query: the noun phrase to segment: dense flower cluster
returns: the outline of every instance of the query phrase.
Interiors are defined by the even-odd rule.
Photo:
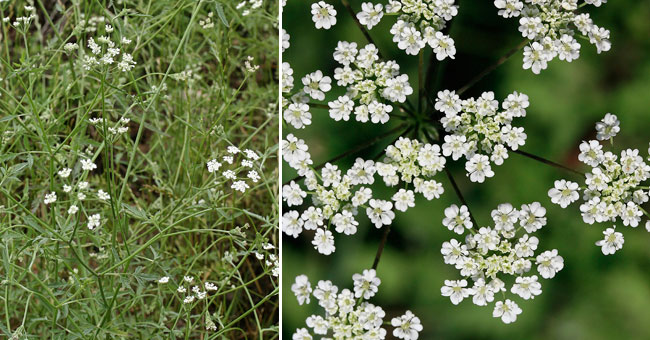
[[[317,301],[319,305],[325,310],[325,316],[311,315],[306,320],[306,324],[314,334],[336,339],[358,339],[377,340],[386,338],[387,331],[383,327],[386,313],[381,307],[373,305],[367,301],[377,293],[381,280],[377,277],[374,268],[353,275],[354,287],[352,291],[346,288],[339,292],[339,288],[330,281],[320,281],[313,289],[306,274],[298,276],[291,288],[297,298],[300,305],[310,303],[312,295]],[[392,335],[397,338],[407,340],[416,340],[423,328],[419,319],[410,310],[403,315],[392,319],[391,324],[394,328]],[[311,340],[312,336],[308,328],[300,328],[293,335],[293,340]]]
[[[585,0],[583,4],[579,5],[577,0],[495,0],[494,4],[499,10],[498,14],[506,18],[519,17],[519,30],[524,37],[532,41],[530,45],[524,48],[524,69],[530,69],[536,74],[547,67],[547,63],[557,57],[568,62],[578,59],[581,45],[575,38],[577,31],[583,36],[588,37],[590,43],[595,45],[598,53],[609,50],[611,46],[609,39],[610,32],[594,24],[588,13],[577,13],[578,8],[588,4],[598,7],[607,1],[595,0]]]
[[[328,103],[330,117],[337,121],[342,120],[347,121],[353,111],[357,121],[365,122],[369,120],[373,123],[386,123],[389,119],[389,115],[393,110],[392,106],[382,102],[402,103],[406,101],[406,97],[412,94],[413,90],[409,83],[408,75],[400,73],[400,66],[395,61],[380,61],[378,50],[373,44],[369,44],[358,50],[355,42],[339,41],[332,57],[343,67],[336,68],[334,77],[338,85],[347,88],[346,94],[333,101]]]
[[[254,151],[249,149],[241,150],[237,147],[232,145],[227,147],[226,154],[222,156],[220,161],[215,158],[207,162],[207,169],[209,173],[215,173],[221,170],[221,180],[232,182],[230,188],[243,193],[250,188],[249,182],[256,183],[261,179],[258,170],[261,169],[261,165],[256,163],[261,157]],[[224,164],[227,169],[221,169]]]
[[[411,55],[416,55],[428,44],[433,50],[438,60],[442,60],[448,57],[453,59],[456,52],[454,40],[442,32],[452,18],[458,14],[458,8],[455,4],[455,0],[390,0],[386,6],[369,2],[362,3],[361,11],[357,15],[358,21],[370,30],[379,23],[384,15],[396,16],[397,20],[390,30],[394,41],[400,49]]]
[[[577,183],[564,180],[555,181],[555,185],[548,192],[552,202],[564,208],[581,198],[578,190],[582,190],[582,197],[584,201],[579,208],[584,222],[590,224],[606,222],[615,222],[620,219],[624,226],[636,227],[641,224],[641,217],[646,213],[641,206],[649,200],[648,186],[642,186],[650,177],[650,165],[645,162],[638,149],[626,149],[621,152],[620,157],[609,151],[604,151],[600,141],[611,140],[620,130],[619,121],[615,115],[607,114],[602,120],[596,124],[597,140],[584,141],[580,146],[579,160],[592,168],[585,176],[585,182],[583,187]],[[602,247],[603,254],[612,254],[623,246],[623,237],[621,233],[613,231],[615,227],[605,230],[605,239],[596,244]],[[650,232],[650,221],[646,221],[646,227]]]
[[[485,179],[494,176],[490,162],[500,166],[508,156],[508,148],[515,150],[525,144],[526,136],[522,127],[515,127],[511,125],[514,118],[526,116],[526,109],[529,105],[528,96],[517,92],[510,94],[502,104],[502,111],[499,111],[499,102],[495,100],[493,92],[484,92],[479,99],[470,98],[462,101],[454,91],[445,90],[439,92],[435,105],[435,109],[446,114],[440,121],[448,134],[444,138],[442,149],[444,156],[450,156],[455,160],[465,156],[467,174],[472,182],[482,183]]]
[[[313,244],[320,253],[328,255],[335,251],[334,238],[330,225],[336,232],[348,235],[355,234],[359,223],[356,218],[359,209],[363,207],[370,221],[378,228],[391,223],[395,216],[393,209],[404,211],[415,206],[415,193],[420,193],[429,200],[440,197],[444,190],[440,183],[431,178],[444,168],[445,162],[437,145],[425,144],[406,138],[401,138],[393,145],[387,147],[385,159],[381,162],[357,158],[353,166],[344,175],[338,166],[327,163],[318,175],[311,167],[312,162],[306,143],[289,133],[282,145],[284,158],[300,175],[305,177],[305,186],[312,196],[313,205],[308,207],[301,214],[293,210],[284,213],[282,221],[283,231],[290,236],[297,237],[304,230],[315,230]],[[391,201],[373,198],[372,190],[368,186],[374,183],[376,175],[380,175],[387,186],[396,186],[401,181],[413,185],[414,190],[402,188],[393,195]],[[298,183],[292,181],[283,187],[282,193],[283,199],[289,207],[302,205],[307,194]]]
[[[90,51],[89,53],[82,50],[81,57],[81,65],[87,71],[99,66],[112,66],[114,63],[120,71],[127,72],[133,69],[136,64],[131,54],[123,52],[121,50],[113,40],[111,40],[110,35],[114,29],[111,25],[107,24],[104,27],[104,31],[106,35],[99,36],[96,41],[93,37],[88,38],[87,46]],[[129,45],[132,41],[124,37],[118,42],[123,46]],[[122,53],[121,60],[117,63],[117,57]],[[71,50],[73,45],[69,45],[65,48]]]
[[[505,323],[515,322],[522,309],[513,301],[504,297],[508,290],[505,282],[515,281],[508,291],[526,300],[541,294],[541,284],[538,280],[538,276],[529,274],[534,263],[540,276],[545,279],[553,278],[564,266],[563,259],[554,248],[535,255],[540,240],[531,234],[546,225],[545,209],[537,201],[530,204],[524,204],[519,211],[508,203],[500,204],[491,214],[495,227],[482,227],[474,226],[465,205],[459,208],[454,205],[446,209],[443,224],[458,234],[468,231],[463,244],[455,239],[443,243],[441,251],[445,263],[456,267],[463,278],[458,280],[445,280],[441,292],[443,296],[448,296],[453,304],[459,304],[462,300],[471,296],[473,303],[479,306],[486,306],[495,300],[495,295],[503,295],[503,301],[496,301],[493,311],[493,317],[499,317]],[[513,280],[505,277],[513,277]]]

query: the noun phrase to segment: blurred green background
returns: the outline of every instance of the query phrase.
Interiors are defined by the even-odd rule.
[[[457,307],[439,293],[444,279],[457,279],[459,274],[453,267],[444,264],[440,254],[440,244],[454,236],[441,223],[444,208],[459,201],[443,173],[435,178],[445,186],[445,193],[440,200],[427,201],[419,195],[415,207],[404,213],[398,212],[377,272],[382,281],[378,294],[371,301],[387,310],[386,321],[408,309],[420,317],[424,326],[421,339],[650,339],[650,234],[643,228],[620,227],[625,237],[625,247],[614,255],[604,256],[595,244],[608,224],[588,226],[582,222],[577,203],[564,210],[550,202],[546,192],[557,178],[580,179],[562,171],[512,153],[503,165],[495,168],[496,176],[479,185],[468,181],[460,162],[447,161],[479,224],[491,224],[490,211],[500,203],[509,202],[516,206],[538,200],[546,207],[549,223],[538,234],[541,250],[557,248],[565,260],[565,267],[553,280],[542,280],[543,294],[534,300],[515,299],[523,310],[516,323],[507,326],[492,316],[492,307],[479,307],[466,300]],[[612,50],[599,55],[591,44],[583,40],[580,59],[571,63],[555,60],[539,76],[523,69],[521,51],[465,93],[464,98],[492,90],[499,101],[515,90],[529,95],[531,104],[526,118],[516,120],[513,125],[525,127],[528,138],[523,150],[581,169],[576,150],[580,142],[594,136],[594,124],[608,112],[618,115],[622,128],[612,151],[636,147],[646,156],[650,133],[650,1],[611,1],[598,8],[586,6],[595,23],[611,31]],[[283,235],[283,335],[288,340],[296,328],[305,327],[304,319],[312,313],[323,313],[314,301],[310,306],[299,306],[290,289],[296,275],[307,274],[313,284],[322,279],[330,279],[341,288],[352,288],[351,276],[371,266],[382,234],[362,216],[357,234],[352,236],[336,235],[336,252],[330,256],[319,255],[311,246],[312,234],[306,233],[295,239]],[[456,59],[443,62],[438,88],[457,89],[520,42],[517,20],[500,18],[492,1],[463,1],[457,17],[452,21],[450,33],[458,49]],[[328,31],[315,29],[310,14],[310,1],[292,1],[284,8],[284,27],[291,36],[291,46],[284,54],[284,60],[291,63],[297,88],[303,75],[319,69],[331,77],[336,66],[331,56],[338,40],[354,41],[363,46],[366,42],[342,5],[336,1],[329,1],[338,11],[338,24]],[[333,122],[325,109],[312,109],[313,124],[300,132],[285,125],[284,134],[293,133],[308,142],[315,165],[325,161],[397,126],[400,120],[394,119],[384,126],[352,122]],[[395,19],[386,17],[370,32],[386,58],[396,60],[410,77],[412,86],[417,89],[417,56],[408,56],[394,45],[388,32]],[[392,141],[392,136],[358,156],[373,157]],[[295,172],[283,163],[283,183],[295,177]],[[342,94],[343,90],[335,85],[327,100]],[[354,161],[352,157],[337,163],[346,169]],[[376,189],[381,197],[388,199],[393,191]],[[352,1],[352,5],[357,12],[361,2]]]

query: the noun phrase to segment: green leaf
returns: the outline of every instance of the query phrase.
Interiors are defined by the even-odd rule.
[[[227,20],[226,20],[222,5],[220,3],[216,3],[216,10],[219,17],[222,22],[226,27],[230,27],[230,26]]]

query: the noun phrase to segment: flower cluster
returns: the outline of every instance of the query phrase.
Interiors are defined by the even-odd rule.
[[[176,289],[177,293],[181,294],[185,294],[183,301],[184,304],[191,304],[198,300],[202,300],[206,298],[209,292],[218,290],[218,286],[213,283],[209,282],[204,283],[203,287],[194,284],[195,279],[191,276],[184,276],[182,281],[179,284]],[[165,276],[158,279],[158,284],[164,285],[170,282],[170,276]]]
[[[313,244],[320,253],[328,255],[335,251],[333,232],[328,227],[333,226],[336,232],[351,235],[356,233],[358,224],[356,217],[360,208],[365,208],[365,213],[373,224],[378,228],[391,223],[395,216],[393,208],[402,212],[415,205],[415,193],[420,193],[429,200],[440,197],[444,190],[440,183],[431,178],[444,168],[445,160],[438,145],[425,144],[406,138],[401,138],[393,145],[387,147],[385,159],[381,162],[357,158],[353,166],[344,175],[338,166],[327,163],[318,175],[311,167],[312,162],[306,143],[289,133],[282,146],[284,159],[305,178],[305,185],[312,195],[313,205],[308,207],[300,214],[292,209],[283,215],[282,224],[284,232],[290,236],[297,237],[304,230],[315,230]],[[402,188],[393,195],[391,201],[374,198],[372,191],[368,186],[374,183],[376,174],[381,176],[387,186],[396,186],[401,181],[408,185],[413,185],[414,190]],[[283,187],[282,193],[283,199],[289,207],[302,205],[307,194],[297,182],[292,181]]]
[[[537,266],[537,271],[542,278],[547,279],[553,278],[564,266],[563,258],[559,256],[557,250],[548,250],[535,255],[540,240],[531,234],[546,225],[545,208],[537,202],[525,204],[518,210],[508,203],[500,204],[491,214],[495,227],[475,227],[470,219],[469,212],[465,206],[459,207],[453,205],[445,210],[443,224],[458,234],[468,231],[463,244],[455,239],[443,243],[441,251],[445,263],[456,267],[463,278],[458,280],[446,280],[441,292],[443,296],[448,296],[453,304],[457,305],[464,299],[472,296],[473,303],[479,306],[486,306],[495,300],[495,295],[503,291],[503,301],[496,301],[493,311],[493,317],[499,317],[505,323],[515,322],[522,310],[514,301],[506,298],[506,282],[514,282],[509,291],[525,300],[532,299],[541,293],[541,284],[538,280],[538,276],[528,274],[531,270],[534,262]],[[468,286],[468,279],[473,284]]]
[[[367,301],[377,293],[381,280],[377,277],[374,268],[353,276],[354,286],[352,291],[346,288],[339,292],[339,288],[330,281],[320,281],[313,289],[306,274],[298,276],[291,288],[297,298],[300,305],[310,303],[312,295],[317,301],[319,305],[325,310],[325,316],[311,315],[306,320],[306,324],[314,334],[325,336],[335,339],[360,339],[377,340],[386,338],[387,331],[383,328],[385,312],[380,306],[375,306]],[[394,327],[393,336],[400,339],[409,340],[416,340],[423,328],[419,319],[410,310],[403,315],[392,319],[390,324]],[[293,335],[293,340],[300,340],[313,339],[310,331],[306,328],[300,328]]]
[[[333,101],[328,103],[330,117],[337,121],[342,120],[347,121],[353,111],[356,120],[361,122],[386,123],[390,118],[389,114],[393,111],[393,107],[383,102],[398,103],[404,103],[407,96],[412,94],[413,90],[409,83],[408,75],[400,73],[400,66],[395,61],[380,61],[378,50],[373,44],[369,44],[358,50],[355,42],[339,41],[332,57],[343,67],[336,68],[334,77],[337,81],[337,85],[346,87],[346,94]]]
[[[384,14],[397,17],[396,23],[392,26],[390,31],[397,46],[408,54],[415,55],[428,44],[433,50],[438,60],[442,60],[448,57],[453,59],[456,52],[454,40],[442,32],[452,18],[458,14],[458,8],[455,4],[455,0],[390,0],[385,7],[381,4],[375,4],[368,2],[362,3],[362,10],[356,15],[360,23],[371,29],[380,22]]]
[[[548,194],[552,202],[564,208],[581,198],[578,190],[582,190],[582,198],[584,202],[579,206],[584,222],[590,224],[606,222],[616,222],[619,218],[624,226],[637,227],[641,222],[642,215],[648,215],[641,205],[649,201],[649,187],[641,185],[650,178],[650,165],[645,162],[638,149],[626,149],[621,152],[620,157],[609,151],[604,151],[600,141],[611,140],[620,130],[619,121],[615,115],[607,114],[602,120],[596,124],[597,139],[583,142],[580,146],[579,160],[590,167],[590,171],[586,174],[584,187],[575,182],[560,180],[555,181],[554,187],[549,190]],[[603,254],[613,254],[616,250],[621,249],[623,242],[623,234],[614,231],[615,226],[604,231],[605,238],[596,244],[602,247]],[[650,221],[646,221],[646,227],[650,232]]]
[[[85,207],[83,203],[89,201],[89,196],[102,203],[107,203],[111,198],[110,194],[101,189],[96,191],[92,190],[89,182],[85,180],[89,172],[94,170],[98,167],[90,158],[82,158],[74,169],[65,167],[58,170],[57,175],[64,183],[61,189],[64,194],[70,198],[60,201],[67,203],[67,215],[72,219],[80,210],[86,217],[86,225],[88,229],[93,230],[102,225],[102,218],[100,213],[94,213]],[[52,205],[59,200],[56,192],[52,191],[44,196],[44,204],[48,205]],[[77,177],[75,181],[70,179],[73,174]]]
[[[508,156],[508,148],[514,150],[525,144],[526,136],[522,127],[515,127],[511,125],[514,118],[526,116],[526,109],[529,105],[528,96],[514,91],[503,102],[499,112],[499,102],[495,100],[493,92],[484,92],[479,99],[470,98],[462,101],[454,91],[445,90],[439,92],[435,104],[435,109],[446,114],[440,121],[448,134],[445,136],[442,151],[445,156],[450,156],[455,160],[465,156],[467,174],[472,182],[482,183],[487,178],[494,176],[490,162],[500,166]]]
[[[84,52],[82,55],[81,65],[87,71],[92,69],[97,66],[110,66],[116,63],[116,59],[119,54],[122,53],[121,61],[117,62],[117,68],[123,72],[128,72],[134,68],[136,64],[131,54],[122,52],[116,43],[109,36],[113,31],[114,29],[111,25],[107,24],[103,27],[106,35],[99,36],[96,41],[92,36],[87,40],[87,46],[91,53]],[[121,46],[125,46],[131,43],[131,40],[124,37],[120,41]],[[71,51],[75,44],[67,46],[66,50]]]
[[[232,145],[227,147],[226,151],[226,155],[222,156],[220,162],[215,158],[208,161],[206,165],[209,173],[215,173],[221,169],[221,173],[225,181],[232,181],[230,188],[237,191],[244,192],[250,188],[248,182],[257,183],[261,177],[256,169],[260,169],[262,165],[254,163],[261,158],[255,151],[249,149],[241,150],[237,147]],[[222,169],[225,162],[227,169]],[[243,174],[245,172],[245,177],[241,174]]]
[[[251,14],[251,10],[252,11],[262,7],[263,1],[261,0],[244,0],[239,3],[236,7],[236,9],[241,10],[242,14],[242,16],[247,16]]]
[[[557,57],[568,62],[578,59],[581,45],[576,39],[576,30],[583,36],[587,37],[590,43],[595,45],[598,53],[609,50],[611,46],[609,39],[610,32],[594,24],[588,13],[577,13],[577,9],[588,4],[598,7],[607,1],[595,0],[585,0],[583,4],[579,5],[577,0],[495,0],[494,4],[499,10],[498,14],[506,18],[519,17],[519,30],[524,37],[533,42],[524,48],[524,69],[530,69],[536,74],[547,67],[547,63]]]

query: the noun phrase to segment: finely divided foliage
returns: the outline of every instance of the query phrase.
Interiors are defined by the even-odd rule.
[[[441,251],[444,262],[455,267],[460,277],[441,282],[441,294],[457,304],[469,296],[477,306],[492,305],[492,315],[507,324],[514,322],[522,312],[519,300],[529,300],[542,293],[542,280],[551,279],[566,265],[557,249],[537,251],[542,242],[535,233],[547,224],[546,210],[540,202],[524,204],[518,209],[511,203],[500,204],[492,212],[493,225],[477,224],[454,178],[450,164],[463,158],[466,177],[473,183],[486,182],[512,153],[580,175],[579,171],[522,150],[528,136],[517,123],[535,103],[525,94],[514,90],[499,103],[494,92],[486,91],[476,98],[461,98],[462,94],[523,47],[523,68],[538,74],[554,57],[571,62],[579,57],[581,39],[596,46],[598,53],[610,50],[609,31],[593,24],[587,12],[588,5],[598,7],[607,1],[495,0],[495,14],[506,18],[519,18],[519,30],[525,39],[516,48],[458,90],[440,88],[430,89],[424,55],[431,56],[428,68],[436,68],[438,62],[456,56],[455,43],[448,27],[463,7],[453,0],[395,0],[354,3],[343,0],[314,2],[309,5],[292,4],[311,14],[314,27],[320,30],[335,29],[342,15],[349,15],[367,42],[339,41],[333,51],[333,74],[322,68],[303,75],[295,75],[289,60],[283,61],[281,85],[284,125],[288,130],[281,143],[283,159],[298,175],[284,183],[282,193],[285,207],[281,224],[285,235],[295,238],[308,233],[315,251],[324,255],[347,251],[336,246],[337,237],[356,234],[364,218],[384,233],[371,271],[363,271],[379,283],[375,270],[381,257],[390,227],[397,214],[415,206],[417,193],[429,200],[437,199],[446,192],[439,177],[443,173],[461,204],[445,208],[442,225],[460,237],[443,243]],[[638,226],[643,212],[639,204],[648,201],[648,188],[639,185],[649,177],[647,166],[636,150],[624,150],[620,158],[604,151],[597,140],[581,145],[580,160],[595,168],[586,177],[585,188],[566,180],[558,181],[549,194],[551,201],[564,207],[579,199],[578,189],[584,189],[583,218],[589,223],[621,219],[624,225]],[[299,275],[291,288],[300,304],[309,304],[312,295],[325,310],[325,316],[310,316],[306,321],[307,328],[299,328],[292,339],[311,339],[315,335],[333,338],[385,339],[388,333],[365,318],[370,314],[381,319],[385,313],[356,294],[349,290],[340,291],[331,281],[321,281],[313,288],[306,275]],[[313,115],[326,113],[334,120],[343,124],[350,120],[386,124],[396,119],[402,122],[398,127],[328,161],[316,163],[301,130],[310,128]],[[401,53],[419,56],[418,79],[412,80],[372,39],[373,35],[390,33]],[[392,321],[395,338],[417,339],[422,328],[421,321],[409,311]],[[394,133],[398,135],[377,157],[366,159],[359,156],[348,169],[336,164],[339,160],[368,149]],[[624,236],[610,227],[598,243],[607,255],[621,248]],[[617,117],[608,114],[597,126],[599,140],[611,139],[619,130]],[[299,34],[282,29],[282,52],[292,48],[291,35]],[[376,27],[384,20],[391,20],[390,30],[380,31]],[[338,86],[345,94],[335,97],[328,93]],[[301,79],[302,87],[294,85],[296,79]]]
[[[277,2],[247,1],[62,1],[0,1],[1,35],[0,64],[0,310],[0,339],[54,338],[59,339],[269,339],[277,337],[279,261],[278,256],[277,158],[278,142]]]

